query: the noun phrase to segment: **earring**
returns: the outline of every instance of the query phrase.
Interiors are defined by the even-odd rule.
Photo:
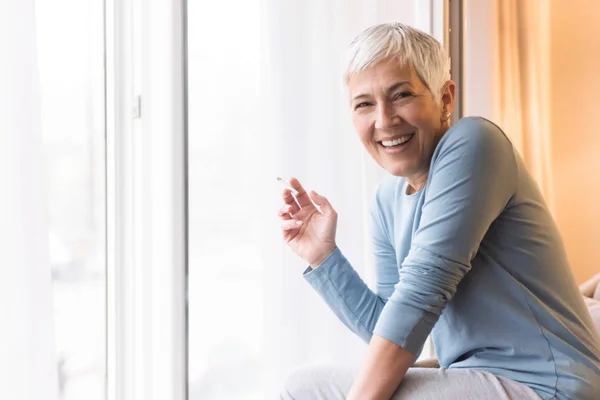
[[[446,118],[450,118],[451,114],[450,112],[446,112],[445,116]]]

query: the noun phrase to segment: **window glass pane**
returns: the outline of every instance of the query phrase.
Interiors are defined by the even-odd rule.
[[[61,400],[105,399],[105,171],[105,143],[103,9],[103,0],[36,0],[36,8],[38,41],[38,55],[42,103],[42,126],[45,149],[47,208],[50,229],[49,234],[50,257],[53,281],[54,320]]]
[[[201,0],[188,2],[189,68],[189,202],[190,206],[189,331],[189,385],[190,399],[215,400],[248,400],[265,398],[261,389],[263,360],[260,349],[262,334],[262,270],[255,226],[251,223],[239,223],[252,213],[250,204],[239,200],[239,194],[253,190],[247,178],[256,164],[253,122],[260,115],[259,94],[260,47],[259,0],[235,0],[224,2]]]

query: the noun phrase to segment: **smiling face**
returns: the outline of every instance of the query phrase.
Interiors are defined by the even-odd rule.
[[[414,191],[419,190],[424,186],[429,168],[429,164],[436,146],[443,135],[450,128],[450,118],[455,84],[450,80],[446,85],[440,102],[436,101],[432,93],[418,77],[413,68],[401,65],[393,60],[378,64],[357,74],[348,81],[353,124],[364,146],[374,159],[385,169],[393,175],[405,177]]]

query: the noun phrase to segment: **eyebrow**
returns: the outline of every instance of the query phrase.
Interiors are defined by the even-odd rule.
[[[386,91],[388,93],[393,91],[404,85],[409,84],[410,84],[410,81],[402,81],[398,82],[389,87]],[[362,98],[369,97],[369,95],[363,93],[353,97],[352,101],[355,101]]]

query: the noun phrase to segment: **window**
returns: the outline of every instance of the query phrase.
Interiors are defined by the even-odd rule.
[[[262,295],[262,270],[255,224],[241,223],[252,211],[252,203],[240,201],[239,194],[252,192],[250,177],[257,161],[253,149],[260,144],[255,142],[254,119],[260,115],[260,1],[239,0],[223,3],[203,0],[188,2],[189,69],[189,241],[189,387],[190,399],[215,400],[221,399],[240,400],[262,399],[261,385]]]
[[[38,58],[40,78],[43,135],[46,167],[46,187],[48,210],[50,260],[52,269],[54,321],[61,400],[94,400],[105,399],[105,206],[104,83],[103,0],[36,0]]]

